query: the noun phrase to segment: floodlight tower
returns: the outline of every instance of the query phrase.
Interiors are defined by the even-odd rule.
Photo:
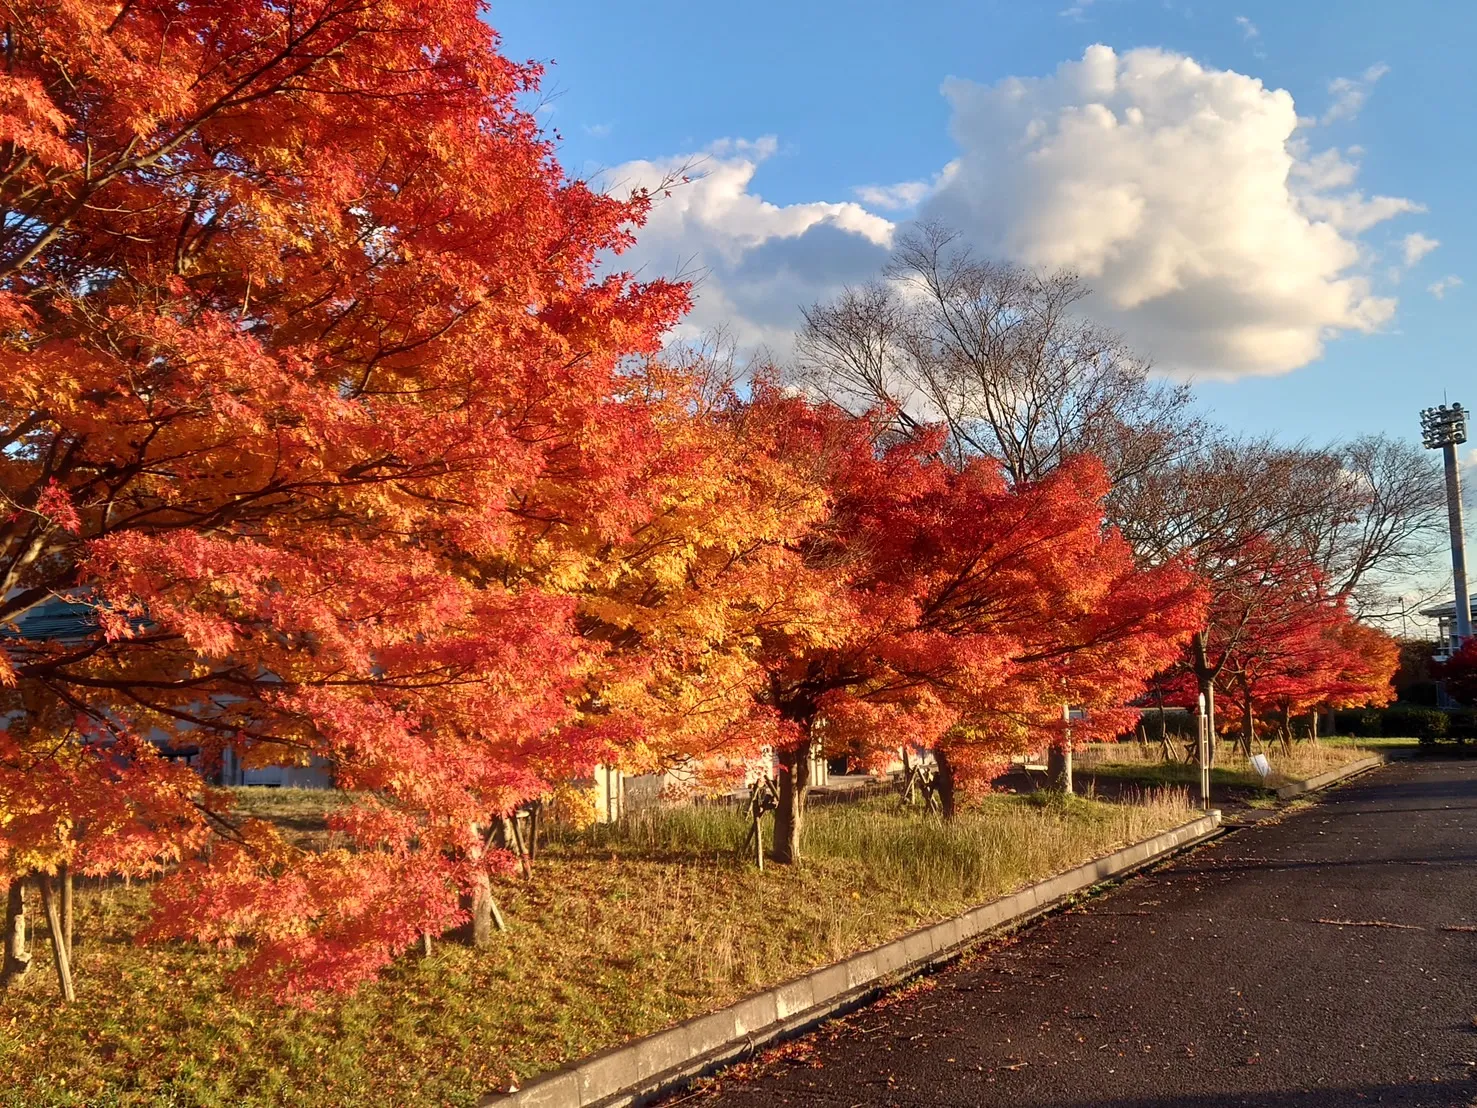
[[[1422,410],[1421,417],[1423,445],[1429,449],[1443,449],[1455,597],[1454,621],[1450,651],[1453,655],[1472,634],[1470,605],[1466,576],[1460,481],[1456,448],[1466,442],[1466,412],[1459,403]]]

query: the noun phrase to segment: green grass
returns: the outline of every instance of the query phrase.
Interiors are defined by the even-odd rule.
[[[1163,826],[1166,814],[1189,812],[1188,792],[1172,788],[1134,797],[1132,803],[1108,804],[1042,793],[1018,797],[992,796],[971,808],[952,824],[899,810],[897,801],[888,799],[814,809],[808,815],[805,831],[806,863],[812,866],[842,865],[872,886],[902,896],[921,914],[941,914],[943,904],[974,903],[1063,868],[1063,859],[1086,857],[1103,849],[1102,843],[1133,841]],[[684,807],[646,810],[617,825],[596,827],[561,841],[563,850],[637,857],[695,850],[721,865],[732,864],[733,846],[743,840],[748,829],[741,814],[730,807]],[[766,848],[771,845],[772,822],[765,821]]]
[[[1336,736],[1320,739],[1320,744],[1338,747],[1351,747],[1374,752],[1419,748],[1420,740],[1414,737],[1360,737]]]
[[[768,866],[762,874],[734,856],[744,828],[737,812],[715,808],[664,809],[618,826],[558,835],[542,853],[532,881],[508,880],[496,892],[510,928],[486,954],[438,941],[430,958],[407,955],[380,982],[307,1011],[238,1000],[225,993],[222,979],[245,955],[174,944],[144,949],[129,941],[146,908],[147,889],[83,885],[78,891],[76,955],[79,1002],[68,1008],[57,1003],[45,939],[35,941],[36,966],[23,985],[0,1001],[0,1104],[14,1106],[471,1105],[484,1093],[593,1051],[663,1027],[1039,879],[1189,818],[1184,792],[1153,794],[1137,805],[994,795],[947,826],[884,801],[814,809],[807,820],[809,859],[797,867]],[[244,791],[243,802],[310,835],[316,833],[305,807],[329,799]]]
[[[258,818],[271,821],[284,831],[286,837],[300,846],[309,847],[322,844],[328,837],[324,822],[325,816],[344,802],[344,794],[331,789],[277,788],[245,786],[227,789],[233,800],[232,816],[237,819]]]

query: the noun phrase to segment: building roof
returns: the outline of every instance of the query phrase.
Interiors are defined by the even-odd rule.
[[[1450,618],[1454,616],[1456,608],[1455,601],[1418,610],[1420,615],[1437,618]],[[1474,619],[1477,619],[1477,598],[1471,598],[1471,613]]]
[[[78,642],[90,637],[98,631],[95,604],[79,598],[53,595],[7,624],[0,624],[0,639],[47,640],[65,642]]]

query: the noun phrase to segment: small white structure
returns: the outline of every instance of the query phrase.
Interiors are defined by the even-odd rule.
[[[1437,662],[1446,662],[1452,654],[1452,647],[1456,608],[1455,601],[1419,610],[1419,614],[1437,620],[1437,643],[1431,660]],[[1472,601],[1471,612],[1473,620],[1477,623],[1477,601]]]

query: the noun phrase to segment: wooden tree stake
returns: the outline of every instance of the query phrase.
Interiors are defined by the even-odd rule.
[[[531,865],[528,852],[526,848],[520,826],[519,814],[516,810],[511,816],[511,830],[517,852],[525,879],[531,879]]]
[[[62,996],[67,1003],[75,1002],[76,998],[71,969],[58,903],[51,876],[42,873],[39,878],[44,910],[53,947],[55,965]]]
[[[61,911],[64,941],[69,965],[73,962],[73,894],[74,880],[69,864],[64,863],[59,866],[59,876],[61,884]]]

